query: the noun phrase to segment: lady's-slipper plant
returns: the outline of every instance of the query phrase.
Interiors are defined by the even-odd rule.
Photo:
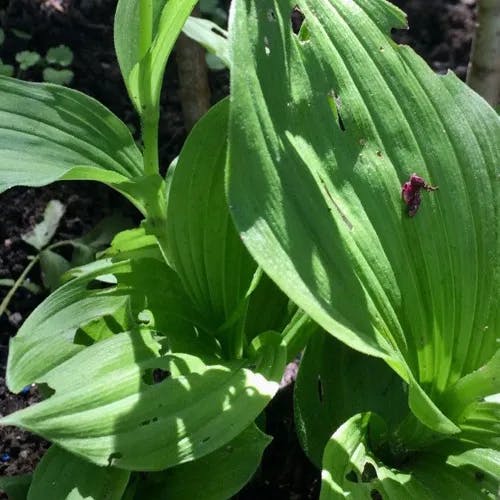
[[[115,47],[127,90],[142,121],[142,151],[135,144],[126,125],[95,100],[63,87],[0,78],[0,189],[21,185],[39,186],[60,179],[102,181],[122,193],[145,217],[139,228],[119,233],[100,260],[65,273],[64,283],[33,312],[11,342],[7,371],[7,387],[16,393],[31,382],[39,385],[44,401],[0,420],[35,432],[53,443],[30,479],[19,478],[28,498],[125,498],[222,499],[231,497],[251,478],[270,439],[255,422],[277,390],[284,366],[305,347],[295,391],[297,429],[307,455],[323,470],[321,498],[496,498],[500,480],[500,406],[494,395],[500,392],[499,310],[499,205],[500,119],[486,103],[452,75],[438,77],[409,49],[392,42],[389,29],[405,27],[404,14],[384,0],[327,0],[279,1],[235,0],[231,10],[228,42],[202,22],[190,21],[186,28],[231,66],[231,97],[214,106],[196,125],[165,179],[158,174],[159,99],[166,60],[195,2],[191,0],[119,0],[115,21]],[[410,178],[425,179],[424,184],[403,188]]]

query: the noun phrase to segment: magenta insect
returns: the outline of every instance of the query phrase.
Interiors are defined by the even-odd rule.
[[[429,192],[437,190],[439,188],[426,183],[424,179],[413,172],[408,181],[403,184],[402,189],[402,198],[407,207],[407,212],[410,217],[413,217],[417,212],[421,203],[421,195],[420,191],[423,189]]]

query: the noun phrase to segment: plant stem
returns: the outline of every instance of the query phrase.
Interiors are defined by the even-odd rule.
[[[139,2],[140,28],[139,51],[140,59],[139,86],[141,109],[141,125],[142,139],[144,147],[144,165],[145,175],[153,175],[159,172],[158,148],[159,102],[154,102],[152,97],[151,74],[151,54],[150,50],[153,38],[153,0],[142,0]]]
[[[498,105],[500,101],[500,2],[497,0],[479,0],[477,23],[475,37],[473,44],[472,51],[467,80],[468,85],[477,92],[494,107]]]
[[[40,258],[40,253],[33,258],[31,262],[27,265],[21,274],[10,289],[0,304],[0,317],[3,315],[16,291],[22,285],[30,271],[38,262]]]

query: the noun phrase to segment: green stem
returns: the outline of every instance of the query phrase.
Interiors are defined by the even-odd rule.
[[[6,295],[0,304],[0,317],[3,315],[16,291],[24,282],[27,276],[31,270],[36,264],[40,259],[40,252],[26,267]]]
[[[154,100],[152,94],[151,75],[152,71],[151,66],[151,53],[150,51],[153,38],[153,0],[141,0],[139,13],[140,17],[140,30],[139,49],[140,61],[139,88],[141,107],[140,111],[141,119],[142,138],[144,147],[144,168],[146,176],[157,174],[159,170],[158,147],[159,103]]]

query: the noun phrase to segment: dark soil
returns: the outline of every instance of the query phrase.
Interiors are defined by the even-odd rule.
[[[3,62],[13,64],[16,53],[22,50],[36,50],[43,55],[48,48],[64,43],[72,49],[75,57],[71,68],[75,75],[71,86],[96,98],[107,106],[123,120],[137,130],[138,124],[124,88],[113,50],[112,21],[117,0],[0,0],[0,22],[7,35],[0,52]],[[57,199],[67,206],[66,213],[56,238],[63,239],[80,236],[113,210],[132,212],[127,203],[106,187],[92,183],[57,183],[48,187],[35,189],[17,188],[0,195],[0,278],[17,278],[27,264],[30,249],[19,237],[41,217],[48,200]],[[410,45],[440,74],[451,67],[461,79],[465,77],[474,25],[474,0],[392,0],[408,13],[410,30],[395,32],[394,37],[398,42]],[[317,497],[320,483],[319,472],[308,462],[298,444],[293,425],[293,384],[280,391],[267,410],[268,432],[276,438],[266,451],[262,466],[250,484],[237,496],[241,499],[267,498],[280,499],[308,499]],[[3,375],[8,351],[8,342],[33,308],[43,299],[43,295],[35,295],[20,289],[10,304],[9,313],[0,319],[0,414],[4,415],[38,401],[35,388],[27,388],[23,394],[13,396],[5,387]],[[160,141],[160,158],[164,169],[176,157],[186,137],[178,95],[176,67],[169,63],[166,74],[166,89],[163,95]],[[14,428],[0,428],[0,476],[31,472],[48,445],[37,437]],[[215,101],[228,92],[227,73],[211,73],[211,86]],[[40,82],[42,67],[35,67],[18,76]],[[12,35],[12,28],[31,34],[29,40]],[[39,271],[35,267],[30,276],[32,281],[40,283]],[[0,287],[0,300],[7,289]]]

